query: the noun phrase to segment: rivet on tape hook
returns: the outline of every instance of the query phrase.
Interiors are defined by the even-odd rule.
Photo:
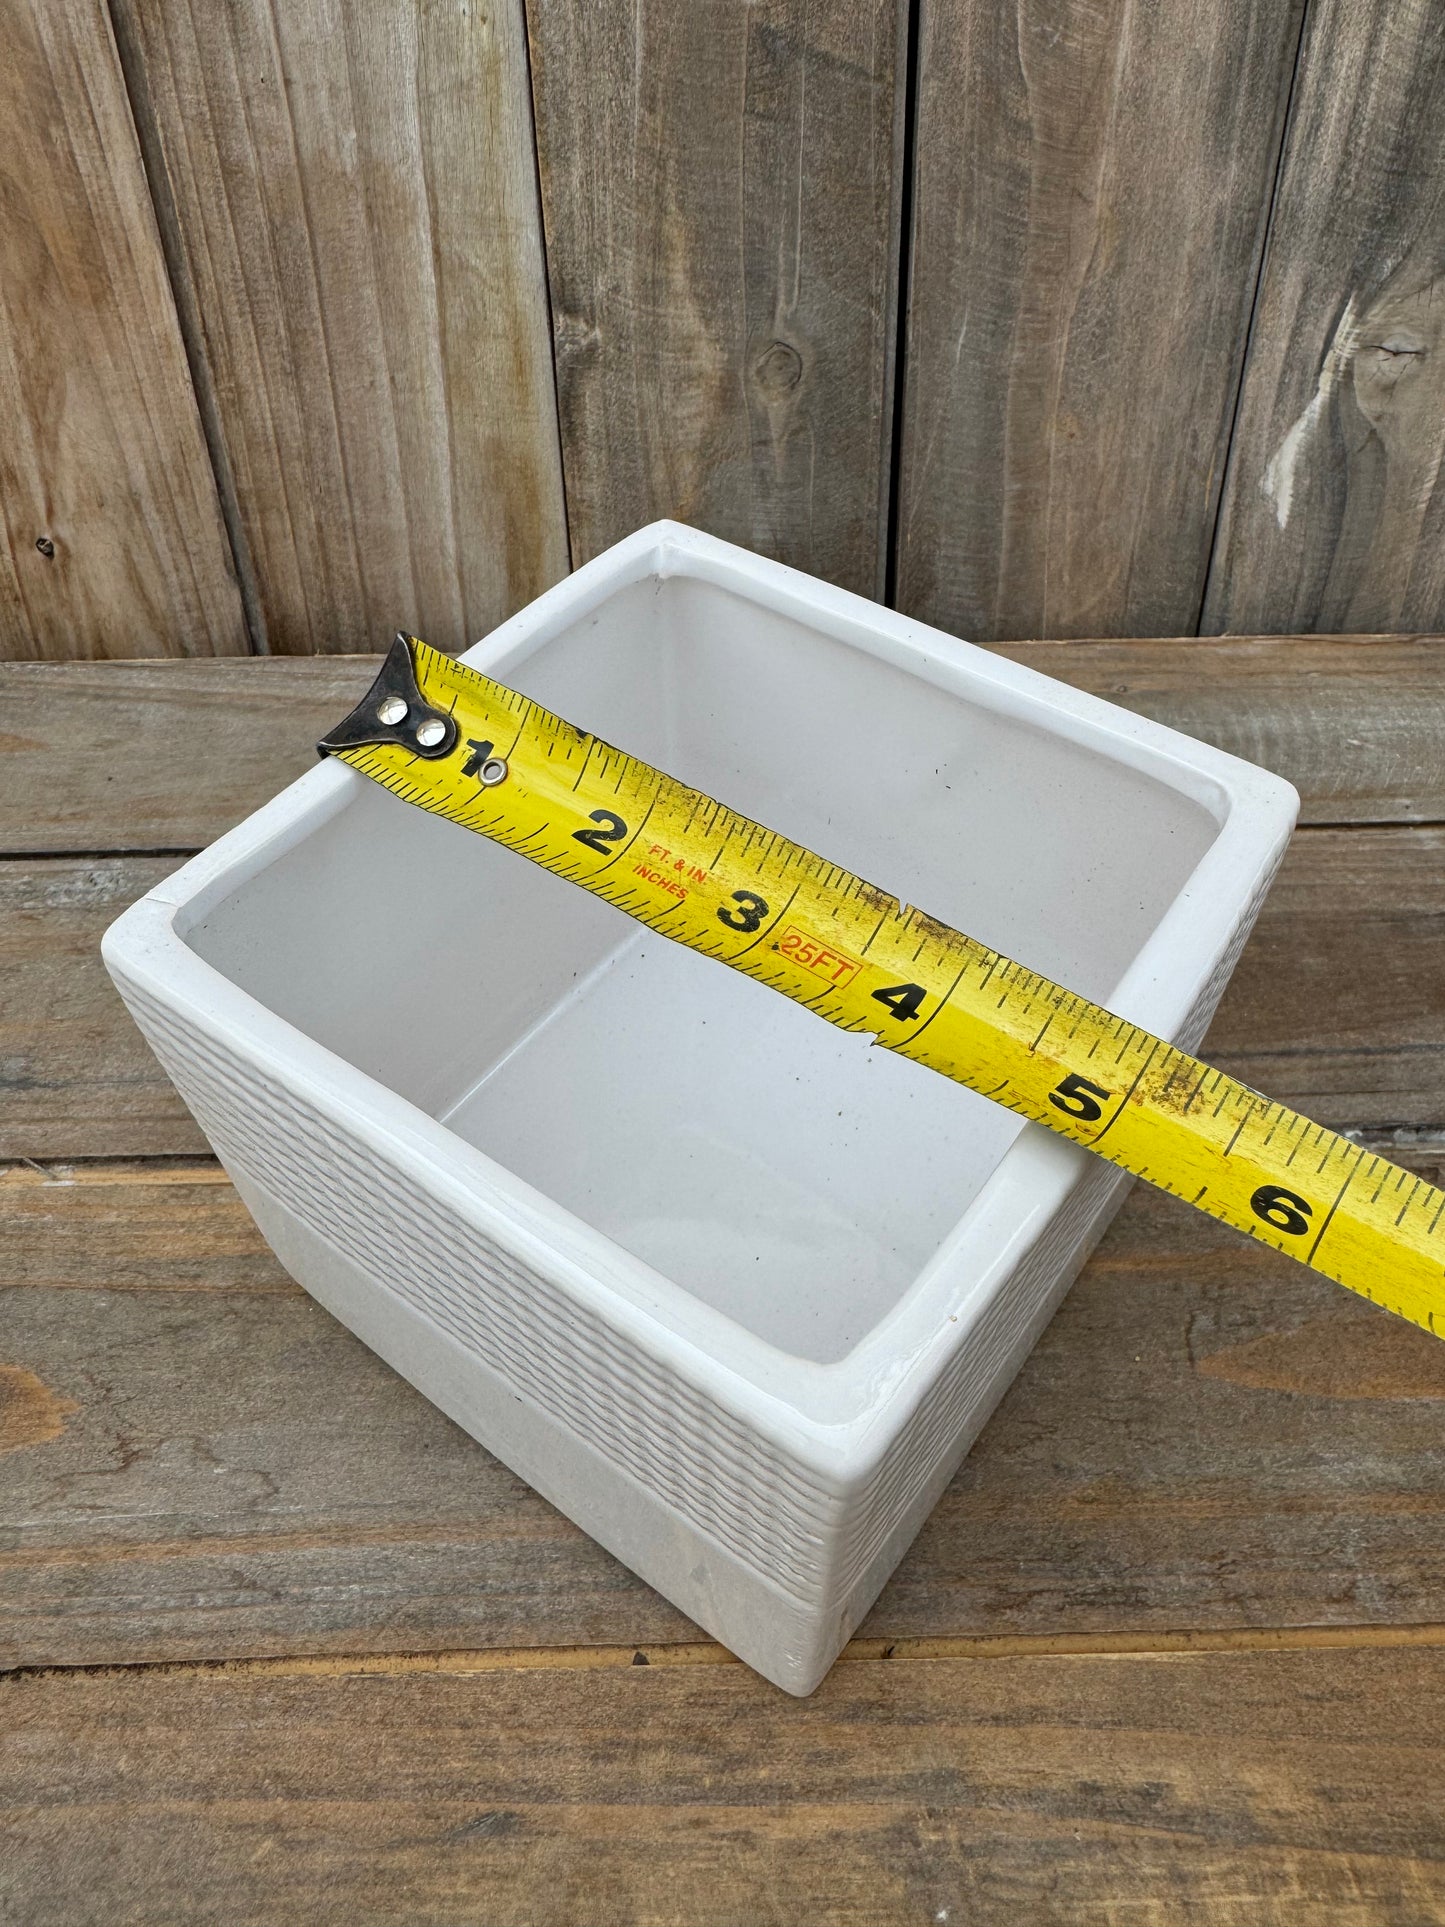
[[[316,746],[320,757],[342,750],[369,745],[397,744],[428,760],[437,760],[448,754],[457,743],[458,729],[452,716],[431,706],[422,695],[416,679],[411,637],[398,631],[374,684],[349,716]]]

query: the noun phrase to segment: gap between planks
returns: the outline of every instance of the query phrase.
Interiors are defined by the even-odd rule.
[[[744,1665],[742,1661],[716,1642],[696,1641],[642,1646],[616,1645],[468,1649],[436,1653],[274,1656],[220,1661],[167,1661],[13,1667],[0,1674],[0,1682],[22,1678],[46,1680],[143,1675],[202,1680],[424,1675],[463,1675],[542,1670],[610,1670],[635,1667],[694,1668]],[[1155,1633],[937,1636],[851,1640],[834,1664],[1087,1657],[1151,1660],[1234,1653],[1445,1648],[1445,1622],[1414,1625],[1256,1628]]]
[[[0,1185],[112,1186],[173,1184],[182,1185],[207,1184],[228,1185],[230,1181],[219,1162],[184,1153],[173,1155],[142,1156],[126,1159],[56,1159],[46,1162],[26,1157],[13,1160],[0,1160]]]

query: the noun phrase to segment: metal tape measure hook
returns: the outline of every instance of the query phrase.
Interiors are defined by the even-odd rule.
[[[319,756],[368,745],[398,745],[428,760],[438,760],[451,752],[457,742],[458,728],[453,716],[429,704],[419,689],[412,651],[412,639],[398,631],[376,679],[360,703],[316,748]]]

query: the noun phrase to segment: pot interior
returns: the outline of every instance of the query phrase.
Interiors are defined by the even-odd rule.
[[[825,1364],[843,1358],[898,1301],[995,1169],[1021,1127],[1017,1119],[957,1085],[833,1028],[754,982],[668,942],[515,854],[359,781],[347,807],[183,931],[192,948],[271,1010],[366,1072],[689,1291],[787,1353]],[[550,708],[1019,960],[1104,1003],[1217,833],[1216,819],[1200,802],[1108,756],[949,692],[802,621],[709,582],[677,574],[631,584],[511,667],[504,678]]]

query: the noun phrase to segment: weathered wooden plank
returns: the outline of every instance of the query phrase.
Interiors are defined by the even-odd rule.
[[[1439,1341],[1142,1184],[1138,1186],[861,1630],[864,1635],[1141,1630],[1416,1623],[1435,1620],[1445,1574],[1440,1528],[1445,1509],[1445,1350]],[[1439,1184],[1438,1163],[1412,1165]]]
[[[738,1666],[410,1674],[388,1677],[112,1673],[18,1679],[6,1685],[0,1811],[11,1916],[31,1927],[258,1921],[526,1924],[669,1927],[676,1922],[968,1922],[971,1927],[1146,1921],[1156,1927],[1410,1927],[1445,1917],[1444,1657],[1440,1650],[863,1662],[839,1665],[811,1702],[789,1702]]]
[[[176,265],[213,392],[269,648],[285,653],[375,647],[401,624],[450,649],[464,646],[563,574],[567,557],[521,0],[447,10],[388,0],[358,10],[319,0],[281,6],[250,0],[220,9],[183,0],[116,0],[117,28],[176,243]]]
[[[3,10],[0,115],[6,133],[0,167],[0,421],[0,656],[30,658],[246,653],[248,647],[229,551],[105,0],[7,0]]]
[[[1232,1074],[1334,1129],[1440,1129],[1445,1088],[1445,976],[1439,968],[1445,942],[1445,829],[1318,830],[1300,835],[1288,856],[1208,1034],[1204,1055]]]
[[[1245,0],[1203,0],[1184,8],[1135,7],[1126,0],[1044,0],[1014,8],[926,3],[922,6],[914,241],[906,363],[898,567],[898,606],[975,640],[1028,636],[1188,633],[1197,627],[1217,496],[1300,14],[1299,0],[1264,8]]]
[[[1383,828],[1364,833],[1317,829],[1298,836],[1207,1042],[1209,1059],[1336,1129],[1363,1127],[1376,1132],[1438,1130],[1445,1065],[1445,986],[1438,966],[1445,910],[1445,830]],[[90,860],[40,859],[0,863],[0,965],[7,993],[0,1014],[0,1158],[188,1154],[204,1147],[197,1130],[138,1036],[102,969],[98,944],[108,922],[179,860],[117,857]]]
[[[570,531],[579,562],[657,515],[675,516],[869,594],[883,584],[895,316],[904,8],[897,0],[720,0],[701,8],[643,0],[542,0],[528,8]]]
[[[143,1155],[205,1151],[206,1142],[130,1019],[104,971],[98,948],[103,931],[121,910],[179,865],[175,859],[128,858],[0,864],[0,1103],[0,1157]]]
[[[700,1637],[687,1621],[462,1434],[285,1278],[216,1167],[75,1169],[56,1183],[23,1166],[0,1178],[0,1454],[0,1663],[7,1665],[679,1642]],[[1438,1618],[1445,1577],[1445,1347],[1269,1251],[1140,1186],[862,1628],[863,1642],[969,1637],[1140,1639],[1191,1629],[1407,1626]]]
[[[687,1621],[535,1496],[308,1299],[270,1258],[239,1201],[214,1168],[118,1183],[77,1170],[72,1184],[46,1184],[24,1167],[0,1183],[8,1309],[19,1321],[0,1348],[11,1419],[0,1546],[1,1652],[10,1665],[42,1653],[54,1659],[145,1658],[529,1642],[696,1638]]]
[[[996,645],[996,652],[1285,775],[1300,790],[1302,825],[1445,821],[1445,642],[1436,637],[1300,637],[1207,640],[1048,642]]]
[[[1445,431],[1441,232],[1445,211],[1445,14],[1430,0],[1399,0],[1387,7],[1360,7],[1343,0],[1314,0],[1309,15],[1229,469],[1203,624],[1206,630],[1409,629],[1437,625],[1445,608],[1445,490],[1440,480]]]
[[[311,765],[314,741],[354,703],[374,671],[377,657],[54,666],[0,664],[0,854],[195,848],[209,842]],[[1297,784],[1306,824],[1445,821],[1445,638],[1313,638],[999,644],[997,652],[1275,769]]]
[[[378,669],[378,656],[250,659],[244,662],[104,665],[0,665],[0,854],[194,850],[208,844],[316,763],[315,742],[358,701]]]

